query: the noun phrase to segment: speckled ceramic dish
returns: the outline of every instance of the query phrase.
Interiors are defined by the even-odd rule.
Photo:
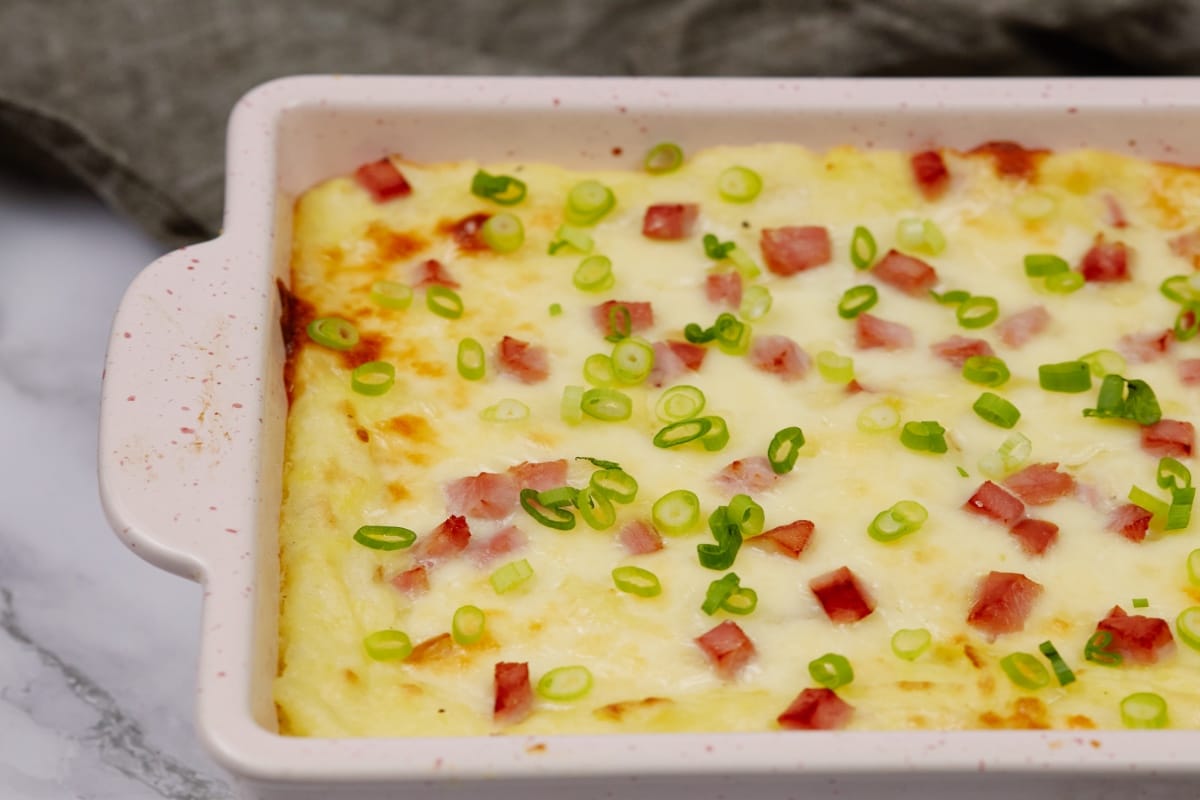
[[[650,143],[669,138],[686,147],[792,140],[819,149],[838,144],[915,149],[936,145],[967,147],[998,138],[1049,148],[1094,146],[1161,160],[1200,163],[1200,82],[1188,80],[1082,81],[824,81],[303,77],[265,84],[238,102],[229,133],[225,232],[216,240],[168,254],[147,268],[128,290],[115,321],[106,365],[100,441],[100,476],[105,509],[120,538],[143,559],[204,584],[203,638],[197,691],[199,731],[217,760],[236,776],[248,796],[269,798],[568,797],[752,797],[1009,798],[1016,791],[1032,797],[1194,798],[1200,791],[1200,732],[1032,731],[873,733],[778,732],[757,734],[322,740],[278,736],[271,688],[276,669],[277,535],[286,401],[277,281],[288,281],[292,200],[315,183],[393,151],[413,160],[540,160],[572,166],[635,166]]]

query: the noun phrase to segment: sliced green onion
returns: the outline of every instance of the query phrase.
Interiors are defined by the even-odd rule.
[[[828,689],[836,689],[852,682],[854,678],[853,669],[848,659],[841,655],[833,653],[828,653],[811,661],[808,666],[809,674],[816,683]]]
[[[950,290],[940,294],[931,290],[930,294],[940,305],[958,305],[970,299],[970,293],[964,290]]]
[[[484,377],[486,370],[486,360],[483,347],[475,338],[467,337],[459,342],[457,352],[457,368],[459,375],[468,380],[479,380]]]
[[[536,692],[545,699],[557,702],[565,702],[578,699],[589,693],[593,685],[592,673],[586,667],[579,665],[572,665],[552,669],[540,678],[536,687]]]
[[[561,486],[539,491],[536,499],[538,504],[548,509],[560,509],[569,505],[575,505],[577,501],[579,490],[570,486]]]
[[[1145,608],[1149,607],[1149,599],[1142,597],[1132,598],[1131,602],[1132,608]]]
[[[860,270],[865,270],[870,268],[874,261],[877,251],[876,241],[870,230],[863,226],[855,226],[850,246],[850,258],[855,267]]]
[[[450,319],[456,319],[462,317],[464,310],[464,305],[460,296],[453,290],[448,287],[434,284],[426,287],[426,304],[428,309],[439,316]]]
[[[653,573],[637,566],[624,566],[615,568],[612,572],[612,577],[615,585],[620,591],[642,597],[653,597],[661,594],[662,590],[660,579]]]
[[[1200,586],[1200,547],[1189,553],[1186,560],[1186,569],[1189,581],[1193,585]]]
[[[956,470],[960,476],[964,478],[968,478],[969,474],[966,469],[960,466],[956,466]]]
[[[1035,221],[1044,219],[1054,213],[1057,208],[1057,201],[1053,196],[1041,191],[1032,191],[1018,197],[1013,204],[1013,213],[1024,221]]]
[[[650,373],[654,365],[654,351],[652,346],[646,341],[636,338],[625,338],[614,345],[611,356],[612,368],[617,381],[624,384],[631,385],[641,383]]]
[[[581,253],[590,253],[594,246],[594,240],[586,230],[562,223],[556,231],[554,240],[549,245],[548,252],[551,256],[564,248],[569,247]]]
[[[995,298],[984,296],[971,296],[960,304],[956,311],[956,317],[960,326],[970,329],[977,329],[992,324],[999,316],[999,304]]]
[[[1173,328],[1173,335],[1177,341],[1187,341],[1193,339],[1200,331],[1200,306],[1190,306],[1182,308],[1178,313]]]
[[[998,450],[985,456],[979,463],[980,470],[987,476],[991,478],[1001,478],[1018,468],[1028,460],[1032,452],[1032,443],[1027,437],[1018,432],[1014,432],[1004,441]]]
[[[1085,660],[1105,666],[1119,666],[1123,661],[1123,654],[1110,649],[1114,638],[1112,631],[1098,630],[1090,637],[1086,645],[1084,654]]]
[[[639,487],[637,481],[629,474],[619,469],[605,469],[594,472],[590,478],[589,485],[593,490],[606,496],[615,502],[626,504],[635,501]]]
[[[513,590],[526,582],[533,576],[534,572],[527,559],[520,559],[506,563],[490,574],[489,581],[497,594],[503,594]]]
[[[1158,521],[1165,520],[1169,508],[1168,503],[1135,485],[1130,488],[1128,495],[1129,501],[1151,513]]]
[[[999,663],[1003,670],[1013,683],[1022,688],[1032,690],[1040,689],[1048,685],[1050,681],[1050,674],[1044,665],[1034,656],[1028,653],[1016,652],[1002,658]]]
[[[651,174],[665,174],[676,170],[683,164],[684,158],[682,149],[676,144],[672,142],[661,142],[652,147],[645,157],[643,164],[645,171]]]
[[[523,224],[518,217],[510,213],[504,212],[489,217],[480,228],[479,235],[483,242],[492,250],[499,253],[510,253],[516,251],[523,244],[525,236]]]
[[[611,189],[595,180],[587,180],[574,185],[567,195],[566,218],[568,225],[585,226],[595,224],[615,206],[615,197]]]
[[[701,443],[706,451],[714,452],[722,450],[727,444],[730,437],[727,425],[723,417],[717,416],[711,416],[703,418],[708,420],[711,426],[708,432],[701,437]]]
[[[1087,364],[1096,378],[1103,378],[1107,375],[1121,373],[1126,369],[1126,362],[1123,356],[1113,350],[1103,349],[1081,356],[1079,360]]]
[[[1103,418],[1119,418],[1123,416],[1125,409],[1125,399],[1124,395],[1126,382],[1119,374],[1109,374],[1103,378],[1097,401],[1097,406],[1093,409],[1087,409],[1083,411],[1084,416],[1089,416]]]
[[[351,349],[359,342],[359,333],[356,327],[350,322],[338,317],[325,317],[314,320],[308,324],[306,331],[311,340],[321,345],[335,350],[344,351]]]
[[[1029,277],[1044,277],[1069,271],[1069,264],[1059,256],[1051,254],[1031,254],[1024,257],[1024,264],[1025,274]]]
[[[1045,286],[1047,290],[1055,293],[1068,294],[1073,292],[1083,287],[1085,279],[1082,273],[1071,271],[1053,274],[1047,277],[1045,281]]]
[[[566,423],[576,424],[582,421],[583,417],[582,402],[585,388],[577,385],[568,385],[564,387],[560,408],[560,416]]]
[[[1194,649],[1200,650],[1200,606],[1193,606],[1182,610],[1176,619],[1176,630],[1180,638],[1185,644]]]
[[[1169,277],[1163,281],[1160,287],[1160,292],[1168,299],[1179,304],[1190,305],[1200,303],[1200,280],[1194,275],[1183,274]]]
[[[364,638],[363,645],[369,657],[377,661],[402,660],[408,657],[413,650],[413,646],[408,635],[402,631],[391,629],[385,629],[373,633]]]
[[[1077,393],[1091,390],[1092,383],[1090,366],[1082,361],[1064,362],[1040,365],[1038,369],[1039,381],[1042,388],[1048,391],[1068,393]]]
[[[711,616],[719,610],[726,599],[740,587],[740,578],[734,573],[730,573],[711,582],[706,592],[705,598],[700,609],[706,614]]]
[[[837,309],[839,316],[845,319],[852,319],[876,305],[878,301],[878,291],[874,286],[865,284],[852,287],[844,292],[838,304]]]
[[[610,342],[617,342],[631,335],[632,331],[632,315],[627,305],[616,303],[608,307],[607,318],[607,330],[612,331],[604,339]]]
[[[698,417],[669,424],[656,433],[653,439],[653,443],[656,447],[665,448],[676,447],[699,439],[709,433],[712,427],[711,417]]]
[[[1049,641],[1044,641],[1039,646],[1039,650],[1050,662],[1057,680],[1060,686],[1065,686],[1075,681],[1076,677],[1074,673],[1061,657],[1053,644]]]
[[[947,243],[945,236],[938,225],[932,219],[925,219],[923,225],[923,229],[924,243],[926,251],[932,255],[937,255],[944,251]]]
[[[726,201],[738,203],[745,203],[754,200],[760,193],[762,189],[762,179],[758,173],[746,167],[740,166],[734,166],[725,170],[718,176],[717,187],[719,195]]]
[[[451,634],[454,642],[460,645],[469,645],[477,643],[484,635],[486,627],[486,617],[483,611],[474,605],[464,605],[456,610],[452,618]]]
[[[525,198],[527,190],[526,184],[519,179],[506,175],[492,175],[481,169],[474,175],[471,186],[472,194],[506,206],[515,205]]]
[[[771,309],[773,299],[769,289],[759,285],[751,285],[744,290],[738,312],[739,316],[748,321],[756,321],[764,317]]]
[[[1006,399],[991,392],[983,392],[973,405],[973,409],[979,417],[990,423],[1006,429],[1011,429],[1019,419],[1021,415],[1019,409]]]
[[[932,639],[931,633],[927,629],[921,628],[914,629],[900,629],[891,637],[891,649],[896,656],[904,660],[913,661],[921,655],[931,645]]]
[[[1168,509],[1163,529],[1167,531],[1186,529],[1189,524],[1196,491],[1193,487],[1179,488],[1172,491],[1172,499]]]
[[[968,356],[963,365],[962,374],[965,379],[974,383],[991,387],[996,387],[1004,384],[1010,377],[1009,369],[1003,360],[994,356],[977,356]]]
[[[918,249],[923,248],[925,242],[924,223],[920,218],[902,218],[897,223],[895,237],[898,245],[906,249]]]
[[[928,510],[918,502],[910,500],[902,500],[877,515],[868,527],[867,532],[872,539],[882,542],[891,542],[919,530],[928,519]]]
[[[592,255],[583,259],[575,270],[573,277],[573,285],[582,291],[595,292],[605,291],[615,286],[615,279],[612,273],[612,262],[608,257],[601,255]]]
[[[719,315],[714,324],[713,328],[717,345],[724,352],[730,355],[742,355],[748,351],[750,343],[752,330],[751,326],[738,320],[734,315],[726,312]]]
[[[1142,425],[1148,425],[1161,420],[1161,410],[1154,391],[1147,383],[1138,379],[1128,380],[1117,374],[1108,374],[1103,379],[1095,408],[1083,409],[1083,416],[1088,417],[1130,419]]]
[[[726,257],[735,267],[745,280],[751,280],[757,277],[761,274],[761,270],[749,255],[739,247],[736,246],[728,251]]]
[[[774,473],[780,475],[788,473],[793,469],[798,457],[799,451],[805,443],[805,439],[802,429],[796,426],[791,426],[780,430],[774,435],[767,449],[767,456]]]
[[[384,394],[391,389],[395,382],[395,368],[391,363],[383,361],[371,361],[360,365],[352,370],[351,377],[351,387],[357,393],[369,396],[378,396]]]
[[[713,327],[705,329],[696,323],[688,323],[684,329],[684,337],[689,343],[698,344],[704,344],[714,340],[716,333]]]
[[[589,485],[577,493],[575,503],[584,522],[590,527],[596,530],[605,530],[611,527],[616,521],[617,513],[614,505],[608,494]]]
[[[1139,692],[1127,696],[1120,702],[1120,711],[1123,724],[1128,728],[1139,729],[1160,729],[1168,726],[1168,704],[1160,695],[1150,692]]]
[[[596,419],[609,422],[627,420],[632,415],[632,401],[629,396],[617,390],[608,388],[592,388],[585,391],[582,398],[581,405],[583,412],[587,415]]]
[[[378,280],[371,284],[369,291],[369,297],[375,303],[385,308],[400,310],[408,308],[411,304],[413,297],[413,291],[408,285],[396,281],[384,280]]]
[[[656,416],[664,422],[675,422],[692,418],[699,415],[706,405],[706,397],[700,389],[691,385],[678,385],[668,389],[660,396],[655,408]]]
[[[740,493],[734,495],[730,500],[727,507],[726,516],[727,523],[736,526],[743,538],[750,538],[763,532],[765,524],[765,513],[762,507],[748,495]]]
[[[368,548],[385,551],[390,551],[409,548],[416,540],[415,532],[404,527],[383,525],[363,525],[353,534],[353,540]]]
[[[529,418],[530,410],[526,404],[514,398],[503,398],[495,404],[484,409],[480,414],[481,419],[491,422],[515,422]]]
[[[831,351],[820,351],[817,356],[816,361],[819,373],[826,381],[837,384],[847,384],[854,380],[855,373],[853,359],[848,356],[842,356]]]
[[[548,312],[551,317],[560,316],[563,312],[561,304],[557,303],[552,303],[548,308]]]
[[[900,417],[896,409],[886,402],[881,402],[866,407],[859,415],[857,419],[857,428],[864,433],[877,433],[884,432],[894,429],[899,423]]]
[[[749,587],[739,586],[736,590],[727,596],[721,603],[721,609],[729,613],[743,616],[751,613],[756,609],[758,600],[757,592]]]
[[[904,424],[900,436],[900,442],[909,449],[920,452],[928,452],[939,454],[947,452],[948,446],[944,436],[945,428],[935,421],[931,420],[924,421],[911,421]]]
[[[669,492],[656,500],[652,507],[652,520],[656,529],[665,534],[676,535],[686,533],[695,527],[700,518],[700,503],[697,495],[686,489],[678,489]]]
[[[531,488],[526,488],[521,490],[519,497],[522,508],[536,521],[544,526],[564,531],[573,529],[577,523],[574,513],[570,509],[563,506],[548,505],[542,502],[541,492]]]
[[[737,526],[729,522],[727,506],[719,506],[710,516],[708,522],[710,530],[715,540],[715,544],[705,543],[697,546],[698,559],[701,565],[708,569],[723,570],[732,566],[740,549],[743,539]]]
[[[583,375],[586,381],[595,386],[606,387],[616,384],[616,377],[611,356],[603,354],[592,354],[585,359],[583,369]]]
[[[732,241],[721,243],[716,235],[712,234],[707,234],[702,237],[702,242],[706,255],[713,260],[723,260],[737,245]]]

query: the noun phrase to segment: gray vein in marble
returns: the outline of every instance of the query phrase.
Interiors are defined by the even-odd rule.
[[[0,585],[0,630],[14,641],[32,650],[44,665],[58,673],[74,696],[99,714],[99,720],[89,729],[90,737],[97,746],[101,760],[127,777],[145,785],[167,800],[220,800],[233,797],[231,789],[224,783],[210,779],[147,744],[141,725],[123,712],[110,694],[76,667],[64,661],[52,651],[36,642],[19,624],[11,592]]]

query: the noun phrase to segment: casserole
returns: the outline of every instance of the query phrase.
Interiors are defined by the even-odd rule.
[[[1096,147],[1169,161],[1200,162],[1192,126],[1200,126],[1200,85],[1190,81],[996,82],[709,81],[506,79],[298,78],[267,84],[240,100],[230,127],[226,229],[218,240],[172,253],[153,264],[131,287],[114,323],[104,385],[100,447],[101,487],[107,513],[123,541],[150,562],[205,583],[204,631],[198,691],[198,727],[208,747],[257,797],[352,796],[391,797],[401,787],[413,796],[472,795],[483,788],[500,797],[569,790],[573,796],[754,793],[766,797],[845,795],[927,796],[932,789],[1000,797],[1018,788],[1043,795],[1128,796],[1135,788],[1159,797],[1193,796],[1196,732],[1048,732],[743,734],[455,739],[294,739],[277,736],[270,687],[274,676],[278,585],[277,526],[286,399],[280,374],[284,356],[275,281],[288,279],[292,199],[314,183],[396,150],[411,159],[535,159],[573,165],[631,166],[652,142],[670,137],[686,148],[791,139],[820,150],[837,144],[913,149],[934,144],[963,148],[992,139],[1015,139],[1030,147]]]

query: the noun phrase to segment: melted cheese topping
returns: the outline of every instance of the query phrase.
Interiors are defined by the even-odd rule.
[[[1156,691],[1169,701],[1172,726],[1200,727],[1199,653],[1182,644],[1155,666],[1102,667],[1083,660],[1084,644],[1111,607],[1168,619],[1200,600],[1183,567],[1194,535],[1155,533],[1139,544],[1107,530],[1105,508],[1122,502],[1132,483],[1153,490],[1157,459],[1141,450],[1136,424],[1083,418],[1096,393],[1060,394],[1039,388],[1036,368],[1116,345],[1122,335],[1170,328],[1176,308],[1157,291],[1162,279],[1192,268],[1168,249],[1168,237],[1200,223],[1200,176],[1192,171],[1087,150],[1046,155],[1035,185],[997,175],[989,157],[944,154],[954,181],[942,200],[926,203],[913,183],[906,153],[836,149],[822,155],[789,145],[707,149],[671,175],[568,171],[549,164],[494,164],[487,171],[518,176],[528,184],[528,199],[508,210],[470,195],[475,164],[400,165],[414,190],[409,197],[377,205],[351,178],[330,179],[296,203],[292,290],[297,298],[280,549],[283,580],[277,700],[283,732],[317,737],[492,734],[493,668],[497,661],[528,661],[534,681],[553,667],[583,663],[595,676],[593,691],[573,703],[538,701],[533,714],[509,733],[773,730],[776,716],[808,685],[808,661],[832,651],[850,659],[856,679],[837,693],[856,708],[853,728],[1120,727],[1119,699],[1135,691]],[[677,379],[700,387],[732,433],[723,452],[652,447],[658,388],[628,387],[635,411],[627,422],[566,424],[558,411],[563,385],[581,383],[584,358],[610,349],[591,320],[591,307],[607,299],[653,302],[655,323],[647,340],[680,339],[684,324],[709,325],[721,310],[705,298],[704,232],[735,242],[758,261],[760,229],[793,224],[829,226],[835,261],[791,277],[762,274],[775,305],[753,332],[788,335],[813,356],[824,349],[851,356],[864,393],[851,394],[816,374],[788,384],[714,348],[700,370]],[[350,538],[361,524],[400,524],[425,536],[448,515],[443,488],[455,479],[520,463],[577,456],[616,460],[641,483],[639,494],[609,531],[553,532],[519,509],[505,522],[471,521],[476,539],[515,522],[529,537],[527,547],[482,569],[463,556],[431,569],[429,592],[411,601],[388,582],[414,562],[410,552],[368,550]],[[713,539],[703,526],[650,555],[628,556],[615,533],[669,490],[691,488],[707,513],[728,499],[712,478],[735,458],[764,454],[773,433],[787,425],[801,425],[808,440],[793,471],[757,497],[771,526],[807,518],[817,530],[798,561],[746,544],[732,569],[760,596],[756,612],[736,619],[757,647],[757,656],[735,680],[721,680],[693,640],[729,615],[705,616],[700,607],[710,582],[721,575],[698,565],[695,545]],[[1003,317],[1039,303],[1053,316],[1048,330],[1019,349],[1006,347],[993,329],[962,330],[951,309],[881,284],[874,315],[911,326],[917,343],[906,351],[856,350],[853,324],[835,313],[842,292],[872,277],[851,267],[847,251],[854,226],[867,225],[886,253],[901,217],[934,219],[949,243],[942,254],[922,257],[937,268],[941,286],[996,297]],[[1058,541],[1041,557],[1027,556],[1004,527],[961,509],[984,478],[977,464],[1009,435],[971,412],[982,388],[930,353],[929,345],[955,334],[987,338],[1013,374],[999,391],[1023,412],[1016,429],[1033,440],[1033,462],[1059,461],[1094,498],[1067,497],[1029,512],[1062,527]],[[596,252],[611,257],[617,284],[603,295],[580,292],[571,283],[580,254],[547,255],[569,187],[588,177],[612,187],[618,205],[593,231]],[[1072,295],[1049,294],[1024,275],[1021,259],[1030,252],[1057,253],[1076,265],[1099,231],[1132,247],[1132,282],[1086,286]],[[979,579],[991,570],[1022,573],[1046,587],[1021,631],[990,640],[965,623]],[[438,258],[461,284],[465,315],[452,321],[428,312],[420,293],[405,311],[384,310],[367,299],[373,280],[410,281],[417,262]],[[373,631],[396,627],[418,642],[447,632],[453,611],[466,603],[485,610],[489,633],[478,645],[433,651],[427,658],[377,663],[366,655],[362,639]],[[445,224],[476,212],[519,214],[527,239],[514,255],[459,252]],[[860,623],[832,624],[807,587],[810,578],[847,564],[872,593],[878,607]],[[889,399],[905,420],[936,420],[946,427],[951,450],[943,456],[910,452],[893,432],[867,435],[855,426],[861,410]],[[1050,639],[1076,671],[1077,682],[1030,692],[1013,685],[997,662]],[[1125,370],[1155,387],[1165,418],[1191,419],[1194,394],[1177,376],[1176,362],[1200,345],[1178,342],[1169,357]],[[507,334],[549,349],[550,379],[525,386],[495,369],[494,345]],[[641,234],[644,209],[655,202],[699,202],[697,233],[677,243],[652,241]],[[865,533],[875,513],[906,497],[930,509],[923,529],[889,545]],[[349,356],[310,343],[299,324],[326,314],[354,320],[364,340]],[[721,201],[714,187],[719,172],[738,163],[763,175],[763,194],[746,206]],[[378,357],[396,365],[396,384],[380,398],[358,395],[350,389],[349,366]],[[665,590],[652,599],[618,592],[609,573],[624,563],[656,572]],[[470,335],[490,353],[487,379],[470,383],[455,373],[456,343]],[[519,590],[498,596],[487,575],[507,558],[527,558],[536,575]],[[895,630],[929,628],[934,646],[912,664],[895,657],[888,644]],[[1014,203],[1035,189],[1055,200],[1055,213],[1028,223],[1013,213]],[[480,410],[512,397],[532,409],[526,422],[483,422]],[[1105,194],[1118,199],[1130,224],[1119,231],[1105,223]],[[585,486],[592,466],[572,460],[570,483]],[[1135,612],[1129,600],[1143,595],[1151,607]]]

